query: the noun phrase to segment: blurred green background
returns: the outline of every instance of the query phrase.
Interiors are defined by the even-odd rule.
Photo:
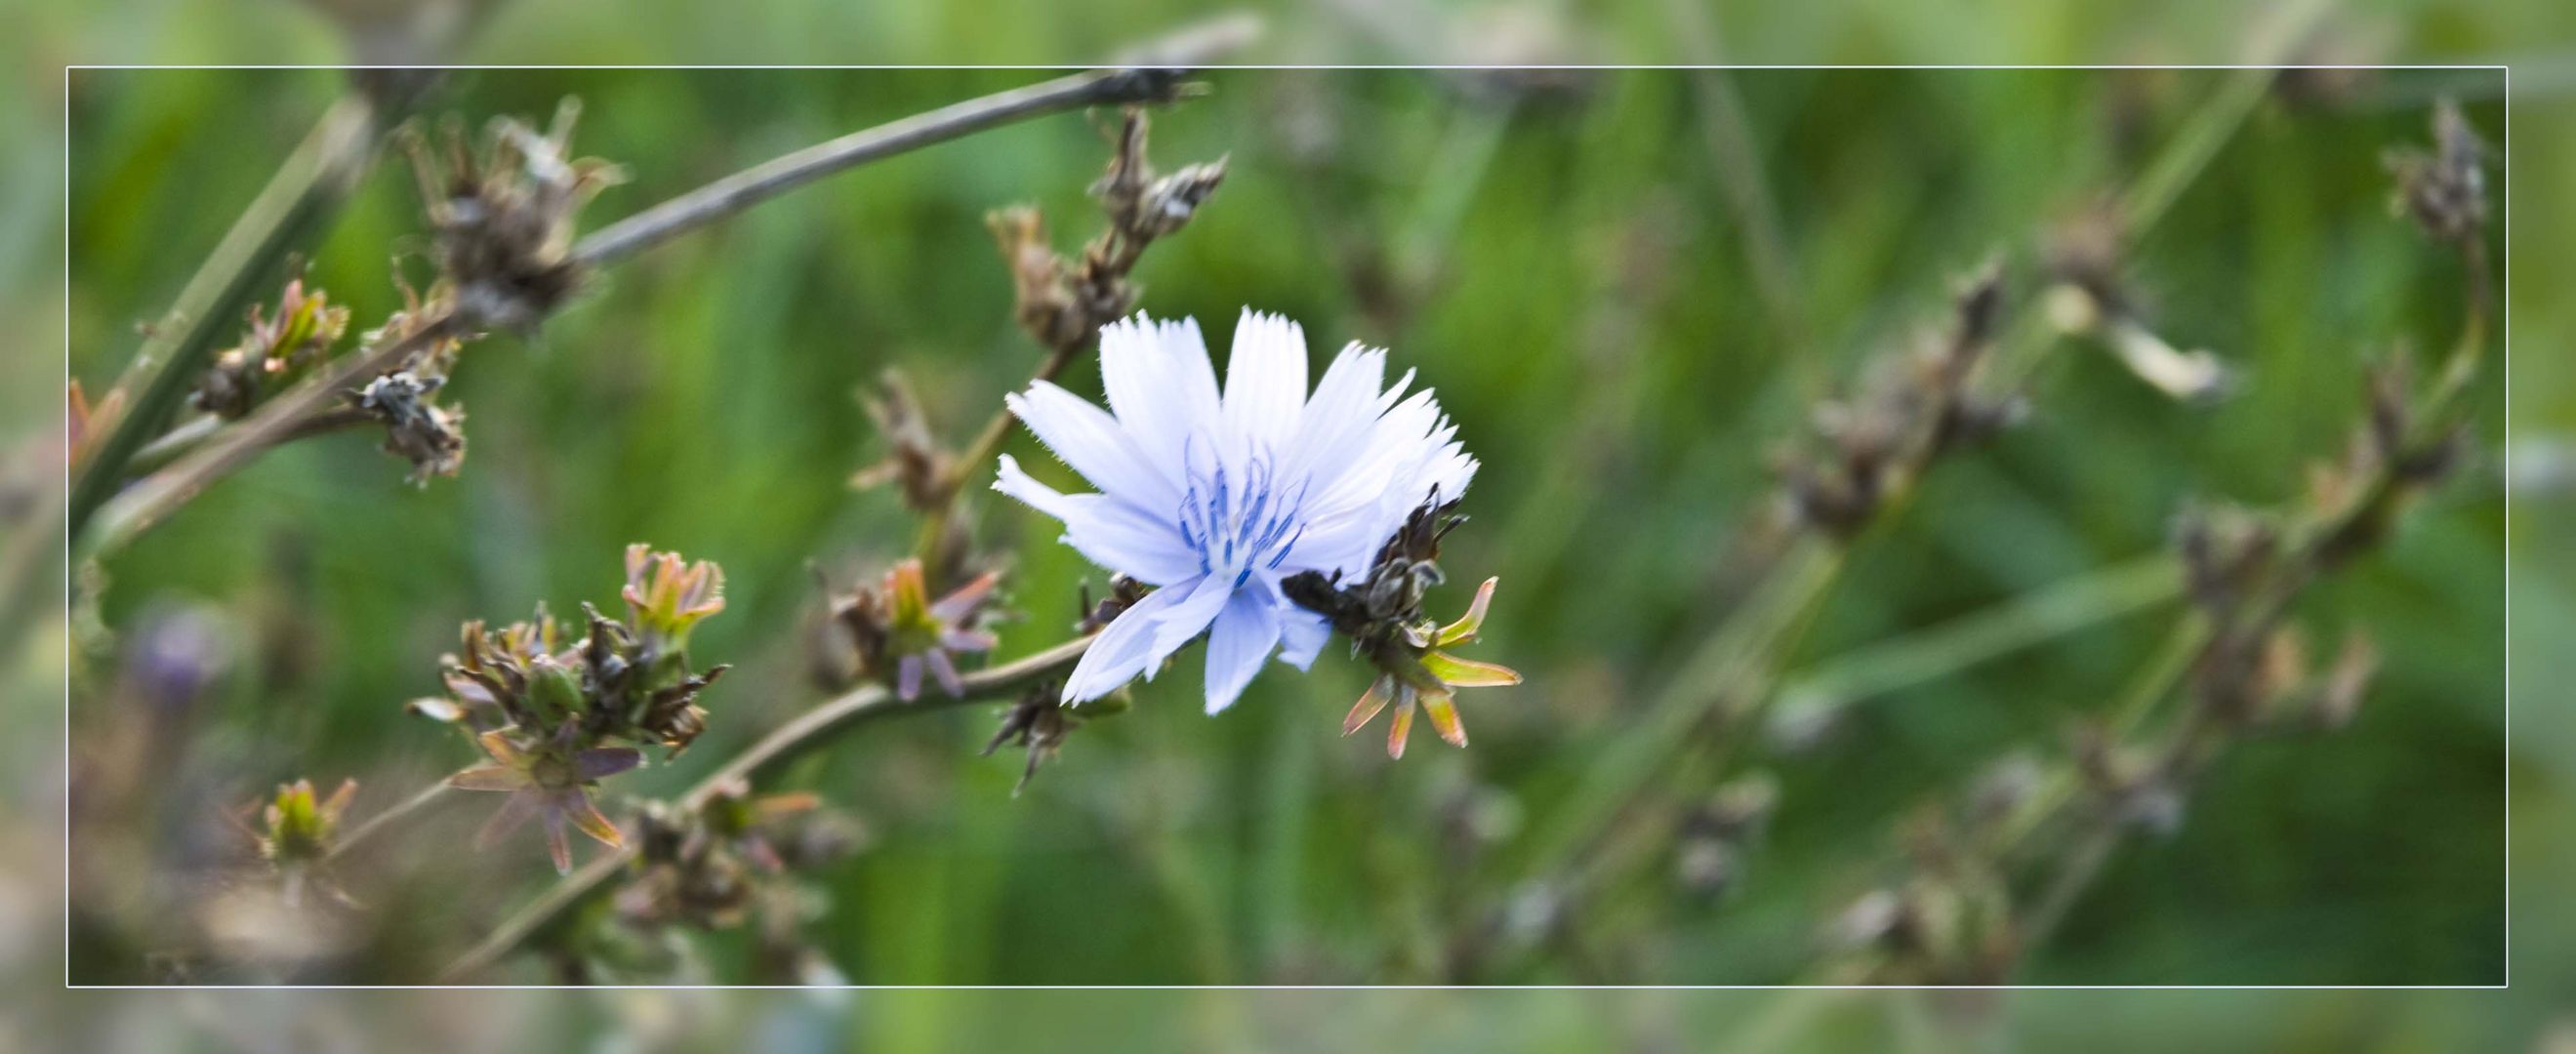
[[[1197,714],[1194,650],[1126,716],[1086,727],[1016,800],[1017,759],[973,757],[992,725],[983,708],[878,727],[790,777],[864,817],[874,844],[818,882],[833,902],[815,936],[853,980],[882,983],[1372,983],[1437,981],[1435,934],[1525,887],[1511,856],[1726,614],[1740,531],[1771,499],[1764,458],[1819,397],[1939,314],[1951,279],[2000,249],[2025,279],[2046,226],[2138,178],[2228,83],[2212,71],[1625,71],[1517,79],[1454,73],[1280,70],[1211,73],[1212,94],[1158,114],[1154,152],[1165,167],[1229,153],[1233,174],[1196,223],[1145,258],[1145,310],[1223,324],[1245,303],[1300,318],[1318,352],[1362,338],[1423,372],[1485,465],[1445,561],[1457,579],[1504,576],[1483,652],[1531,675],[1528,686],[1467,696],[1468,752],[1422,738],[1402,763],[1335,731],[1364,676],[1335,657],[1304,678],[1275,668],[1225,717]],[[947,436],[972,428],[1033,364],[980,217],[998,205],[1041,203],[1067,250],[1096,226],[1082,192],[1107,152],[1089,121],[1066,114],[867,167],[621,266],[535,339],[471,347],[455,388],[473,445],[463,476],[416,490],[359,434],[309,442],[265,458],[107,567],[106,625],[191,603],[221,614],[238,655],[169,780],[173,797],[240,802],[281,778],[359,776],[364,814],[471,758],[456,737],[401,716],[463,621],[613,600],[618,547],[639,539],[725,564],[733,604],[698,636],[703,658],[741,663],[692,757],[621,780],[617,790],[668,792],[819,695],[803,678],[813,559],[844,580],[898,552],[908,532],[891,496],[840,485],[879,450],[851,394],[889,364],[909,372]],[[2132,841],[2020,979],[2071,984],[2498,984],[2504,969],[2504,463],[2513,448],[2517,685],[2549,684],[2576,615],[2565,566],[2547,567],[2573,393],[2563,371],[2565,266],[2528,249],[2514,260],[2512,420],[2500,374],[2481,388],[2478,459],[2379,556],[2309,598],[2319,636],[2370,626],[2389,664],[2356,725],[2335,737],[2254,742],[2211,774],[2174,838]],[[1863,543],[1785,667],[1794,674],[2158,549],[2177,505],[2196,496],[2283,501],[2355,421],[2362,364],[2395,341],[2441,347],[2457,314],[2457,272],[2387,212],[2382,150],[2422,141],[2430,99],[2450,92],[2500,141],[2506,100],[2494,73],[2414,71],[2275,89],[2245,115],[2130,257],[2157,331],[2243,369],[2243,390],[2208,409],[2174,405],[2081,341],[2045,352],[2025,427],[1941,465],[1915,503]],[[1894,863],[1897,819],[2014,751],[2059,752],[2069,716],[2102,710],[2173,618],[2160,606],[1861,704],[1819,744],[1747,752],[1782,782],[1779,812],[1724,897],[1689,897],[1664,865],[1572,924],[1599,927],[1599,961],[1538,954],[1484,981],[1762,984],[1795,979],[1825,922]],[[1606,1021],[1639,1046],[1742,1029],[1803,1044],[1871,1046],[1910,1036],[2139,1037],[2527,1045],[2542,1027],[2562,937],[2569,729],[2524,690],[2513,768],[2520,950],[2514,995],[2372,1003],[2325,995],[2286,1015],[2258,993],[2158,997],[2231,1026],[2066,995],[1974,1004],[1798,994],[1543,1000],[1419,1024],[1424,1039],[1568,1042]],[[68,78],[71,373],[99,385],[341,82],[329,71],[99,71]],[[1435,7],[1281,23],[1253,58],[1707,59],[2139,61],[2232,58],[2250,15],[2185,5],[2151,18],[2049,6],[1981,35],[1931,15],[1807,4],[1795,9],[1472,15]],[[1033,78],[1013,71],[482,71],[454,74],[434,111],[541,116],[569,94],[588,106],[577,147],[631,169],[586,227],[794,146]],[[1092,56],[1172,21],[841,12],[767,34],[530,5],[497,11],[464,58],[639,60],[686,40],[709,62],[836,35],[1001,62]],[[453,880],[420,904],[421,961],[377,963],[362,980],[410,979],[551,877],[525,843],[454,864],[478,806],[419,832],[419,867]],[[2379,5],[2329,13],[2291,59],[2510,58],[2542,14]],[[387,258],[422,249],[408,174],[381,166],[311,255],[313,278],[368,326],[395,303]],[[238,38],[280,59],[334,61],[328,28],[291,8],[161,9],[118,57],[173,62]],[[979,529],[1018,542],[1006,653],[1053,643],[1083,567],[1021,509],[983,501]],[[954,1037],[1009,995],[699,1009],[684,1020],[875,1021],[887,1036]],[[2564,111],[2565,60],[2517,68],[2515,168],[2565,173]],[[106,927],[75,933],[74,981],[144,980],[141,946]],[[1214,997],[1175,1017],[1176,1045],[1301,1017]],[[51,413],[44,356],[10,398]],[[1499,832],[1499,852],[1456,854],[1460,823]],[[2515,225],[2564,231],[2565,204],[2540,200]],[[641,1032],[642,1012],[608,999],[589,1018]],[[720,978],[743,952],[723,937],[703,943]]]

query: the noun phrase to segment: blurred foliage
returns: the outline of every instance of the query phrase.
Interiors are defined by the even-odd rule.
[[[1950,281],[1999,249],[2024,277],[2046,227],[2134,179],[2223,82],[2210,71],[1745,71],[1727,75],[1769,204],[1748,217],[1723,133],[1711,134],[1709,75],[1645,71],[1548,74],[1226,71],[1155,125],[1165,162],[1232,156],[1225,189],[1139,270],[1146,311],[1222,324],[1244,303],[1300,318],[1319,352],[1361,338],[1422,371],[1486,465],[1449,549],[1448,610],[1486,573],[1507,579],[1485,636],[1531,683],[1474,699],[1472,750],[1425,742],[1391,766],[1371,738],[1333,734],[1367,674],[1331,655],[1309,677],[1273,667],[1227,716],[1202,718],[1188,671],[1141,689],[1134,713],[1085,726],[1017,799],[1018,760],[975,757],[995,715],[983,708],[875,727],[789,777],[865,818],[873,844],[827,874],[817,939],[850,978],[882,983],[1347,983],[1437,980],[1431,934],[1522,881],[1499,858],[1453,867],[1461,812],[1509,835],[1541,817],[1730,607],[1737,533],[1771,500],[1764,454],[1867,358],[1939,316]],[[469,349],[453,389],[474,444],[461,476],[415,490],[363,432],[296,444],[219,487],[107,567],[104,624],[126,630],[182,605],[217,616],[229,658],[164,775],[176,800],[247,801],[288,780],[360,778],[359,819],[474,758],[461,740],[406,715],[462,621],[613,599],[618,551],[635,540],[724,563],[732,605],[692,647],[741,668],[708,695],[712,727],[686,760],[624,777],[612,792],[668,793],[810,701],[803,629],[819,608],[809,560],[846,582],[900,554],[911,533],[892,496],[840,484],[881,450],[852,394],[891,364],[909,372],[938,430],[960,439],[1033,364],[981,216],[1035,201],[1069,247],[1094,221],[1082,192],[1109,149],[1090,122],[1068,114],[866,167],[624,264],[528,343],[499,337]],[[2178,505],[2197,496],[2282,501],[2356,419],[2364,364],[2396,341],[2438,349],[2456,318],[2458,273],[2388,212],[2382,150],[2422,140],[2429,99],[2448,91],[2501,143],[2505,100],[2492,73],[2430,70],[2298,81],[2252,110],[2130,259],[2158,332],[2242,369],[2245,387],[2211,408],[2175,406],[2080,341],[2047,352],[2024,427],[1942,465],[1912,505],[1864,541],[1787,668],[1796,671],[2159,549]],[[2254,743],[2221,763],[2172,839],[2133,841],[2021,977],[2049,983],[2499,984],[2504,956],[2504,464],[2573,456],[2576,385],[2545,351],[2481,385],[2477,460],[2385,551],[2308,598],[2319,628],[2373,627],[2387,655],[2378,689],[2341,735]],[[1893,863],[1900,815],[1958,795],[2004,752],[2061,750],[2068,715],[2104,710],[2172,618],[2162,606],[1864,703],[1814,747],[1753,753],[1781,782],[1767,837],[1724,898],[1691,899],[1660,875],[1593,909],[1617,945],[1600,964],[1546,957],[1499,981],[1761,983],[1794,979],[1824,922]],[[1447,1046],[1576,1044],[1603,1027],[1640,1046],[1711,1036],[1869,1049],[1991,1024],[2041,1046],[2527,1045],[2546,1004],[2423,999],[2380,1011],[2363,997],[2256,993],[1873,1000],[1822,992],[1605,1001],[1560,993],[1469,1018],[1394,994],[1343,1022],[1220,996],[1170,1015],[1165,1047],[1278,1029],[1316,1048],[1373,1027]],[[69,76],[68,309],[72,375],[98,386],[342,81],[329,71],[76,71]],[[1406,5],[1276,28],[1262,58],[1687,60],[1793,54],[1812,61],[2176,61],[2238,52],[2238,5],[2041,5],[1990,26],[1907,4],[1725,5],[1484,22],[1447,7]],[[585,101],[582,148],[632,171],[590,214],[612,218],[779,151],[1032,78],[1009,71],[492,70],[452,74],[431,107],[475,120]],[[666,4],[603,21],[567,4],[499,8],[466,56],[484,62],[661,58],[835,61],[927,53],[1007,61],[1092,57],[1169,20],[831,6],[757,27]],[[2576,620],[2564,470],[2514,486],[2512,628],[2523,707],[2511,758],[2521,978],[2563,986],[2576,923],[2562,908],[2576,731],[2528,686],[2565,683]],[[675,1038],[740,1025],[820,1037],[854,1011],[889,1041],[1008,1038],[996,1000],[1068,1033],[1120,1020],[1119,1001],[952,992],[897,1004],[590,1001],[552,1026]],[[421,829],[382,896],[422,915],[355,980],[408,979],[552,877],[526,845],[456,864],[469,817]],[[248,49],[268,61],[337,61],[335,35],[298,8],[116,5],[158,31],[37,35],[73,54],[161,62]],[[399,168],[380,167],[310,258],[309,278],[366,327],[400,304],[388,259],[426,276],[417,200]],[[2518,49],[2567,19],[2536,4],[2473,13],[2387,2],[2330,17],[2316,57],[2355,62]],[[1086,568],[1018,509],[981,500],[977,528],[1018,542],[1002,658],[1060,640]],[[2576,336],[2565,262],[2528,248],[2514,258],[2512,334],[2526,353]],[[2541,66],[2511,170],[2566,174],[2568,109],[2564,54]],[[0,267],[45,272],[44,179],[26,174],[0,234]],[[85,929],[70,947],[75,981],[148,981],[143,946]],[[53,414],[49,367],[5,394],[13,421]],[[104,702],[114,656],[81,654],[73,704]],[[2566,233],[2568,205],[2530,194],[2519,228]],[[734,977],[751,948],[716,937],[709,972]],[[814,54],[850,38],[883,55]],[[84,744],[117,718],[75,723]]]

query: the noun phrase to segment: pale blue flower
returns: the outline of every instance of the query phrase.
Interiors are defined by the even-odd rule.
[[[1338,355],[1308,398],[1306,349],[1301,328],[1284,318],[1246,311],[1238,325],[1222,395],[1196,321],[1158,322],[1142,316],[1102,328],[1099,353],[1110,413],[1046,381],[1007,399],[1010,409],[1055,453],[1099,491],[1067,495],[1036,481],[1005,455],[994,487],[1063,522],[1064,540],[1095,563],[1158,588],[1103,629],[1063,688],[1068,703],[1100,697],[1142,674],[1150,679],[1169,655],[1205,631],[1209,637],[1205,698],[1210,714],[1230,706],[1269,655],[1306,669],[1330,635],[1326,621],[1283,597],[1280,580],[1306,570],[1361,576],[1408,514],[1436,491],[1444,500],[1462,494],[1476,470],[1428,388],[1405,396],[1412,374],[1382,388],[1386,351],[1351,344]]]

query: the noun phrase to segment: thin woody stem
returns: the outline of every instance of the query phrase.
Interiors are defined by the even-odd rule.
[[[909,702],[901,701],[881,684],[863,686],[800,714],[729,759],[698,782],[678,800],[682,810],[695,810],[727,786],[763,774],[836,741],[844,733],[878,719],[941,710],[1007,696],[1063,674],[1078,661],[1093,639],[1085,636],[1006,664],[967,674],[962,679],[962,691],[954,697],[926,695]],[[608,882],[636,852],[632,843],[598,857],[560,881],[502,923],[473,948],[449,964],[439,975],[447,983],[482,972]]]
[[[614,261],[679,234],[731,216],[768,199],[848,168],[1026,118],[1095,105],[1170,101],[1191,62],[1235,44],[1233,37],[1203,34],[1185,48],[1166,49],[1168,64],[1085,72],[960,103],[817,144],[729,176],[605,227],[580,241],[574,249],[579,263],[596,266]]]

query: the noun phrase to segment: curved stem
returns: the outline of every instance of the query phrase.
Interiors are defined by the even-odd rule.
[[[1085,636],[1009,663],[968,674],[962,680],[963,691],[958,696],[925,696],[905,703],[879,684],[865,685],[798,715],[710,772],[679,798],[682,810],[695,810],[726,786],[761,775],[835,741],[841,734],[880,718],[942,710],[1010,695],[1062,674],[1077,662],[1093,640]],[[556,883],[440,972],[442,983],[482,972],[605,884],[635,854],[633,843],[598,857]]]
[[[1151,62],[1128,68],[1093,70],[966,101],[817,144],[718,180],[612,224],[579,241],[574,256],[586,266],[608,263],[684,232],[727,218],[756,204],[844,169],[1023,119],[1089,106],[1169,100],[1177,90],[1179,78],[1197,63],[1239,45],[1247,31],[1241,23],[1224,23],[1185,33],[1144,50]]]

